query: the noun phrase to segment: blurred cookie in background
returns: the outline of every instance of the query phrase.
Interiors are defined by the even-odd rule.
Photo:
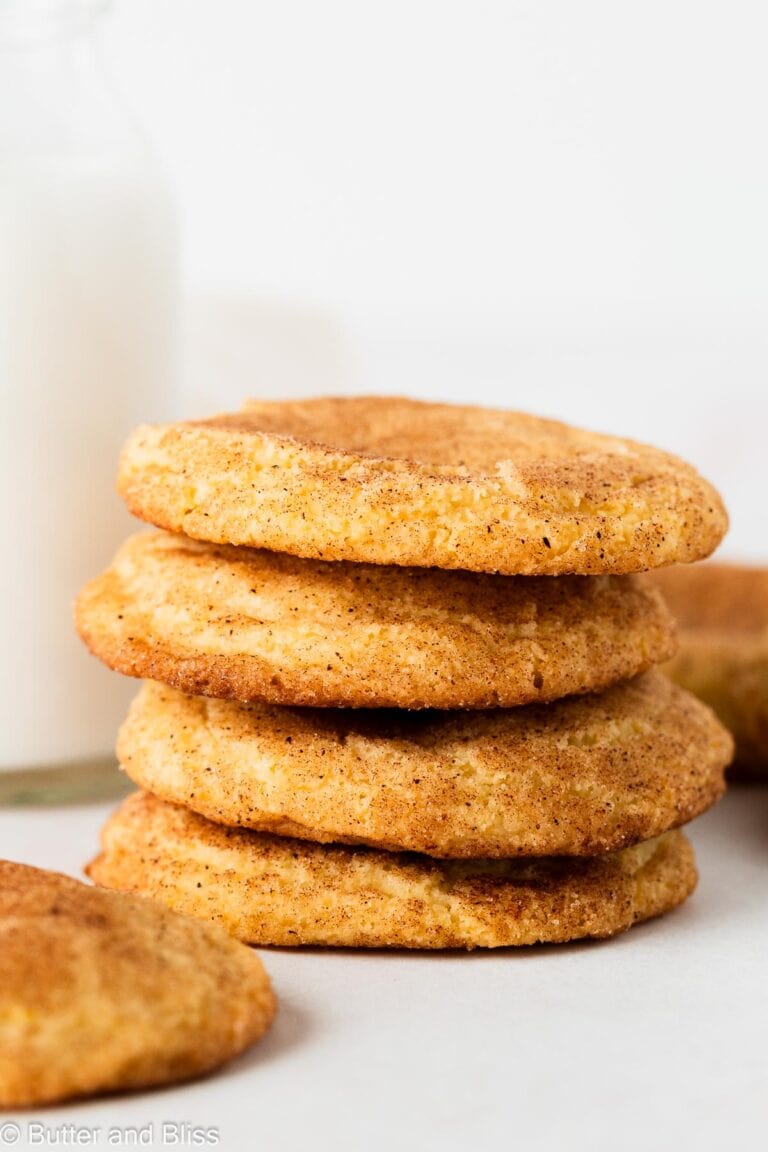
[[[664,667],[674,680],[697,695],[713,708],[733,734],[736,742],[735,772],[739,775],[768,780],[768,567],[709,563],[701,565],[669,568],[645,577],[661,590],[680,625],[681,651]]]

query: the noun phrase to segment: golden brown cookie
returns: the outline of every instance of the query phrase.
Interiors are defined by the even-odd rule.
[[[127,443],[120,465],[118,487],[133,514],[164,528],[206,541],[262,547],[311,558],[533,575],[628,573],[708,556],[724,535],[728,520],[718,493],[688,464],[655,448],[520,413],[420,402],[393,397],[347,397],[284,402],[250,402],[240,413],[172,425],[139,427]]]
[[[600,688],[643,670],[674,653],[676,641],[673,623],[660,598],[631,577],[512,578],[470,573],[311,561],[265,551],[202,544],[174,535],[144,533],[127,540],[110,569],[83,589],[75,612],[80,633],[93,652],[117,671],[167,682],[190,693],[300,705],[439,707],[507,706]]]
[[[166,800],[182,804],[221,824],[258,829],[314,841],[364,844],[391,850],[412,850],[438,857],[594,855],[650,838],[697,816],[721,796],[733,742],[708,708],[655,671],[597,696],[578,697],[550,705],[480,712],[435,712],[303,710],[194,697],[154,683],[146,684],[132,706],[118,742],[118,756],[134,782]]]
[[[218,922],[243,940],[259,944],[418,948],[422,949],[496,947],[609,936],[682,903],[696,885],[696,871],[691,847],[681,831],[673,831],[651,841],[592,859],[489,860],[439,861],[412,854],[392,854],[366,848],[320,845],[249,831],[226,829],[182,808],[141,793],[129,797],[108,822],[102,834],[102,852],[87,870],[97,884],[145,892],[180,911]]]
[[[711,706],[734,735],[736,744],[735,768],[744,774],[764,776],[768,773],[768,568],[720,564],[707,564],[699,566],[675,568],[648,578],[662,591],[680,622],[682,643],[680,651],[666,669],[675,680],[699,696]]]
[[[182,917],[151,901],[87,886],[66,876],[0,860],[0,1107],[23,1107],[100,1093],[140,1088],[189,1079],[217,1068],[256,1041],[268,1028],[275,1012],[275,998],[260,959],[219,927]]]

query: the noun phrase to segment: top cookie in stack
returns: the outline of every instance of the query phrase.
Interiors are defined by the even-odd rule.
[[[658,594],[630,574],[707,556],[725,532],[727,518],[718,494],[689,465],[653,448],[521,414],[383,398],[247,404],[240,414],[136,431],[123,452],[118,485],[132,512],[167,531],[129,539],[108,571],[82,590],[76,614],[81,634],[93,651],[115,670],[170,685],[143,689],[120,736],[120,761],[147,794],[132,798],[111,820],[92,874],[101,884],[142,889],[185,911],[218,919],[252,942],[474,947],[610,934],[684,900],[696,880],[690,849],[676,827],[708,807],[721,794],[730,741],[707,708],[648,669],[674,651],[674,626]],[[392,708],[454,710],[424,714],[417,727]],[[571,863],[540,859],[554,854],[581,857]],[[214,709],[201,696],[230,702]]]
[[[726,532],[727,518],[720,496],[692,467],[669,454],[632,441],[578,430],[564,424],[520,413],[382,397],[356,397],[273,403],[249,402],[240,413],[194,422],[138,429],[127,443],[117,485],[132,513],[158,526],[203,541],[264,548],[308,558],[521,575],[624,574],[701,559],[711,553]]]

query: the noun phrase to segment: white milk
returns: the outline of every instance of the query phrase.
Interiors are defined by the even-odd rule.
[[[102,569],[123,537],[135,528],[113,490],[119,448],[133,424],[162,415],[174,337],[175,237],[171,212],[160,182],[109,153],[0,161],[0,522],[3,538],[0,577],[0,768],[47,767],[108,755],[135,684],[107,671],[87,653],[73,631],[71,605],[78,588]]]

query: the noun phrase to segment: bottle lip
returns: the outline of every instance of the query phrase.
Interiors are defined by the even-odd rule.
[[[32,44],[61,38],[90,29],[111,6],[110,0],[0,0],[0,45]]]

